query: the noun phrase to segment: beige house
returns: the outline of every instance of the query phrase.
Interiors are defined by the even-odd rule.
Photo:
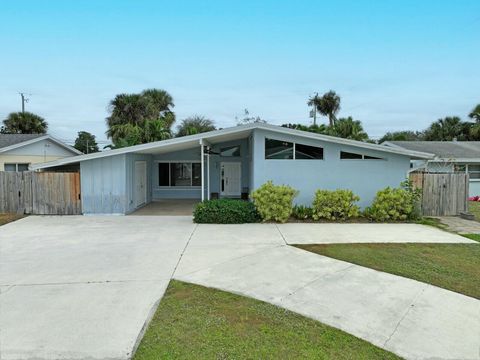
[[[31,164],[41,163],[82,154],[81,152],[70,146],[56,139],[49,135],[41,134],[0,134],[0,171],[26,171]]]

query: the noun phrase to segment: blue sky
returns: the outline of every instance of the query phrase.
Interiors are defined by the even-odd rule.
[[[116,94],[156,87],[169,91],[174,98],[177,120],[197,113],[212,118],[221,127],[235,125],[235,116],[241,116],[244,108],[274,124],[289,122],[309,123],[307,98],[315,92],[337,91],[343,100],[340,116],[351,116],[362,121],[371,137],[379,137],[388,130],[421,129],[440,117],[456,115],[464,118],[480,99],[480,1],[395,1],[391,0],[377,1],[133,1],[110,0],[56,1],[0,0],[0,120],[20,108],[19,90],[31,94],[27,109],[46,117],[52,134],[63,139],[74,139],[78,130],[88,130],[104,141],[105,121],[108,103]]]

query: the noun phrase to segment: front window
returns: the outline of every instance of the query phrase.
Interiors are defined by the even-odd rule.
[[[345,160],[384,160],[381,158],[368,155],[364,155],[362,154],[349,152],[341,151],[340,154],[340,159]]]
[[[468,172],[471,180],[472,179],[480,179],[480,164],[478,165],[468,165]]]
[[[158,170],[159,178],[158,185],[164,187],[184,187],[201,186],[201,163],[183,162],[162,162],[158,164]]]
[[[28,171],[29,164],[27,163],[5,163],[4,166],[5,171],[14,172],[19,172]]]
[[[293,159],[294,152],[293,151],[293,143],[277,140],[267,138],[265,141],[265,159]]]

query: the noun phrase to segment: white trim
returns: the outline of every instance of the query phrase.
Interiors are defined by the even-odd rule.
[[[205,197],[204,180],[204,173],[205,175],[204,166],[204,160],[205,156],[204,151],[204,146],[202,141],[200,141],[201,151],[201,194],[201,199],[203,202]],[[192,175],[191,177],[193,182],[193,165],[192,167]]]
[[[353,140],[340,138],[297,130],[274,125],[254,123],[198,134],[143,144],[112,150],[89,154],[80,155],[75,157],[61,159],[45,163],[37,164],[31,166],[32,170],[36,170],[94,159],[111,156],[142,151],[143,152],[153,149],[167,148],[168,146],[182,144],[192,143],[192,149],[201,140],[213,139],[223,136],[256,129],[262,130],[266,130],[282,134],[295,136],[327,142],[335,143],[384,152],[403,155],[421,159],[430,159],[434,158],[434,154],[427,153],[402,149],[396,149],[392,147],[382,145],[366,143]]]
[[[32,139],[11,145],[6,147],[0,148],[0,153],[6,152],[12,150],[26,146],[44,140],[49,140],[66,149],[70,151],[79,155],[83,155],[83,153],[74,148],[47,134],[47,135],[42,136]]]

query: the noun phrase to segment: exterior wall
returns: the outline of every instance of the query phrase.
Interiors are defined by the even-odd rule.
[[[360,197],[359,206],[364,207],[370,204],[377,191],[388,186],[398,187],[401,181],[405,180],[410,166],[410,157],[345,145],[337,144],[295,136],[280,134],[257,128],[254,132],[253,190],[257,188],[270,179],[277,184],[287,184],[300,191],[295,201],[298,204],[311,205],[316,189],[350,189]],[[301,144],[324,147],[324,160],[265,160],[264,142],[266,137],[291,142],[297,142]],[[340,160],[340,151],[346,151],[379,157],[386,160]]]
[[[32,144],[26,145],[0,154],[0,171],[4,171],[4,163],[24,163],[33,164],[51,161],[63,158],[78,155],[75,153],[68,150],[52,141],[46,139]]]
[[[480,180],[470,180],[469,185],[469,196],[471,197],[476,196],[480,196]]]
[[[114,156],[95,159],[81,162],[80,165],[82,210],[83,214],[125,214],[128,209],[128,198],[126,184],[126,155],[123,154]]]
[[[147,169],[147,173],[146,177],[147,183],[147,204],[152,201],[152,178],[150,175],[152,172],[152,155],[144,154],[136,154],[130,153],[126,155],[126,195],[127,199],[126,208],[126,214],[136,210],[135,205],[134,193],[135,191],[135,161],[146,161]]]

